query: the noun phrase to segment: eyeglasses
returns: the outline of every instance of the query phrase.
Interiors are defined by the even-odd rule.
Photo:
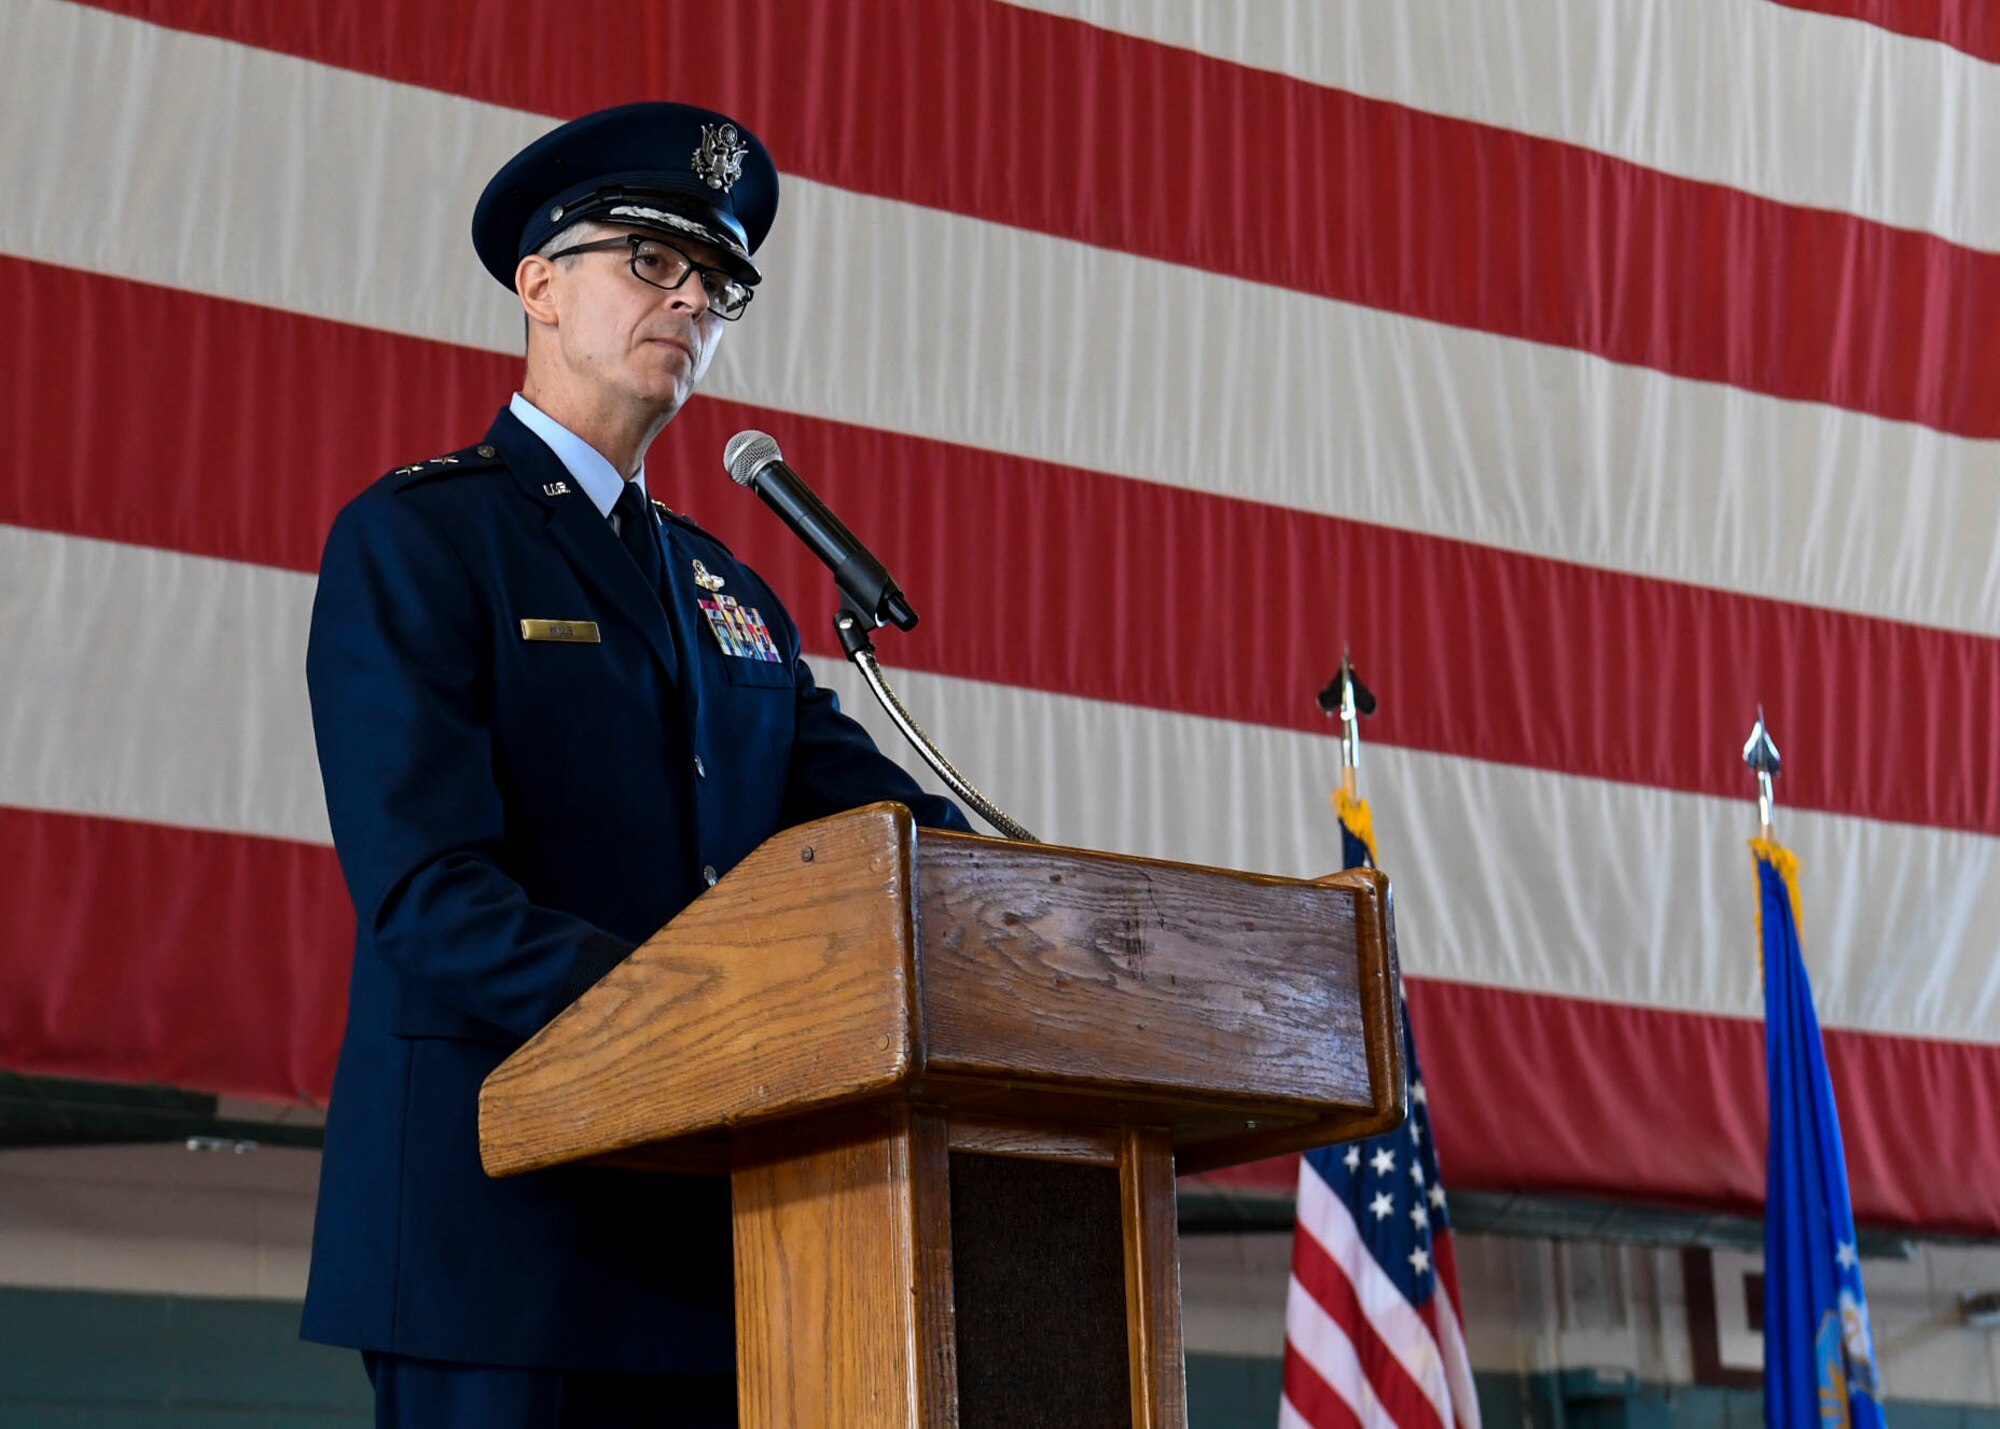
[[[659,239],[637,235],[627,235],[576,245],[548,256],[551,261],[579,254],[629,247],[631,272],[641,281],[663,291],[676,291],[691,273],[698,273],[710,310],[722,319],[732,321],[740,319],[755,294],[751,288],[718,269],[696,263],[682,251]]]

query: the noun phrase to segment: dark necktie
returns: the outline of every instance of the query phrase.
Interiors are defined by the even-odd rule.
[[[618,518],[620,539],[655,593],[665,603],[665,562],[657,532],[657,521],[646,496],[635,481],[626,481],[611,513]]]

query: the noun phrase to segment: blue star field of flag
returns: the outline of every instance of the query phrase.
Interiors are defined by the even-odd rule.
[[[1306,1161],[1348,1207],[1373,1258],[1412,1304],[1421,1307],[1435,1294],[1434,1238],[1448,1227],[1447,1199],[1440,1183],[1425,1092],[1404,1010],[1404,1047],[1409,1079],[1410,1115],[1402,1126],[1365,1141],[1315,1149],[1306,1154]]]

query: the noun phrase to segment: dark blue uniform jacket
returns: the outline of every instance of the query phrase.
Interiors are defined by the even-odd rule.
[[[629,1371],[732,1371],[731,1232],[727,1181],[582,1167],[490,1180],[478,1164],[475,1097],[484,1076],[608,970],[777,829],[879,799],[903,800],[929,825],[965,828],[962,816],[881,754],[800,661],[798,629],[767,585],[697,526],[669,514],[662,525],[670,592],[666,611],[611,527],[544,443],[504,410],[481,446],[382,478],[343,510],[327,539],[307,659],[313,720],[334,838],[359,919],[348,1021],[331,1101],[304,1324],[306,1337],[368,1349],[476,1363]],[[778,663],[725,654],[697,606],[696,559],[742,604],[761,611],[783,658]],[[596,623],[599,644],[524,640],[523,619]]]

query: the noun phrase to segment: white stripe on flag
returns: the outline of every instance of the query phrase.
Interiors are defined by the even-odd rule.
[[[270,568],[0,525],[0,740],[0,803],[322,843],[330,840],[306,697],[304,658],[314,579]]]
[[[314,582],[304,574],[0,525],[0,803],[322,842],[328,837],[304,691],[303,653]],[[1758,1006],[1756,959],[1743,942],[1753,908],[1743,846],[1745,807],[1737,802],[1377,745],[1367,773],[1383,849],[1392,851],[1405,967],[1414,973],[1606,1001],[1753,1016]],[[950,677],[892,672],[914,710],[972,778],[1043,836],[1083,846],[1307,877],[1339,865],[1338,837],[1324,799],[1338,756],[1328,738]],[[1789,812],[1785,834],[1807,869],[1805,895],[1815,986],[1828,1025],[1992,1043],[2000,1037],[2000,962],[1989,955],[2000,923],[2000,839],[1826,814]],[[814,668],[896,759],[918,763],[846,664],[822,660]],[[1879,956],[1885,947],[1925,947],[1921,963]]]
[[[1348,305],[786,177],[786,214],[760,258],[772,274],[750,322],[723,345],[706,390],[765,406],[1641,574],[1979,633],[2000,629],[2000,544],[1963,540],[1962,531],[2000,528],[2000,444],[1674,377],[1570,351]],[[0,12],[0,75],[14,95],[0,126],[0,252],[495,351],[520,351],[520,314],[471,258],[464,225],[484,176],[550,120],[142,23],[58,0],[20,0]],[[1020,292],[1064,293],[1032,339],[1021,334]],[[257,214],[257,244],[217,243],[218,215]],[[93,183],[47,183],[48,173],[93,174]]]

